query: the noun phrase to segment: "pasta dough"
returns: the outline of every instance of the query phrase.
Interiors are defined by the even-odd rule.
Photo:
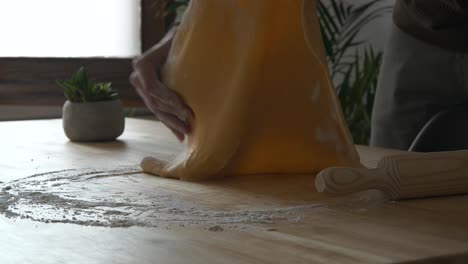
[[[188,137],[184,151],[173,161],[168,163],[150,157],[143,160],[141,165],[144,171],[160,176],[195,181],[220,176],[262,174],[286,175],[291,174],[314,174],[328,166],[359,166],[359,158],[354,147],[329,75],[316,12],[315,0],[289,0],[285,1],[259,0],[192,0],[175,37],[163,74],[163,81],[182,96],[195,113],[192,132]]]

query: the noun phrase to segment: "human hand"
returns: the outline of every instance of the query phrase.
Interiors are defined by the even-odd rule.
[[[160,72],[166,60],[171,47],[173,37],[176,31],[174,27],[159,43],[137,58],[133,62],[133,72],[130,77],[130,82],[135,88],[137,92],[143,100],[145,104],[155,116],[173,132],[181,142],[184,140],[186,134],[191,132],[190,122],[194,117],[193,111],[190,108],[177,93],[170,89],[161,82],[160,76]]]

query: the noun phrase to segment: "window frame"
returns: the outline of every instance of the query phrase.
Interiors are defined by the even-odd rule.
[[[113,87],[119,91],[121,99],[125,106],[133,107],[144,105],[130,84],[128,78],[132,71],[131,63],[133,58],[111,58],[101,57],[79,58],[41,58],[19,57],[0,57],[0,104],[7,105],[44,105],[53,106],[62,105],[65,101],[62,91],[55,82],[55,80],[68,78],[73,73],[80,67],[85,67],[91,76],[99,81],[113,82]],[[163,36],[165,31],[164,20],[161,16],[156,16],[157,10],[165,0],[140,0],[141,6],[141,48],[142,52],[148,49],[158,42]]]

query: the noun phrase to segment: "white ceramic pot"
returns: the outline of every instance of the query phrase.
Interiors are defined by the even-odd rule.
[[[63,126],[66,136],[72,141],[86,142],[87,141],[109,141],[114,140],[122,134],[124,130],[125,122],[123,107],[120,100],[113,100],[111,101],[105,101],[85,103],[75,103],[68,101],[66,101],[63,107]]]

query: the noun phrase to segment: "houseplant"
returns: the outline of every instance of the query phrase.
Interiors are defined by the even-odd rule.
[[[125,121],[124,117],[122,104],[118,98],[118,93],[111,87],[111,83],[99,83],[89,78],[87,72],[81,67],[70,79],[57,81],[58,84],[63,88],[65,96],[67,100],[63,107],[63,126],[66,136],[72,141],[107,141],[114,140],[123,133]]]
[[[386,13],[391,12],[392,8],[385,0],[371,0],[355,2],[347,0],[318,0],[318,10],[323,40],[331,75],[337,90],[344,114],[353,137],[354,143],[366,145],[369,143],[371,127],[371,116],[378,78],[383,55],[381,51],[375,51],[372,46],[359,38],[359,34],[365,26]]]
[[[392,7],[387,5],[385,0],[352,1],[348,0],[317,0],[318,11],[323,40],[331,75],[339,97],[341,105],[355,144],[368,144],[370,136],[370,123],[373,104],[382,57],[382,52],[375,51],[371,45],[359,39],[359,34],[364,27],[387,12],[391,12]],[[189,0],[168,0],[159,2],[155,7],[157,16],[164,16],[167,26],[171,25],[174,20],[189,2]]]

